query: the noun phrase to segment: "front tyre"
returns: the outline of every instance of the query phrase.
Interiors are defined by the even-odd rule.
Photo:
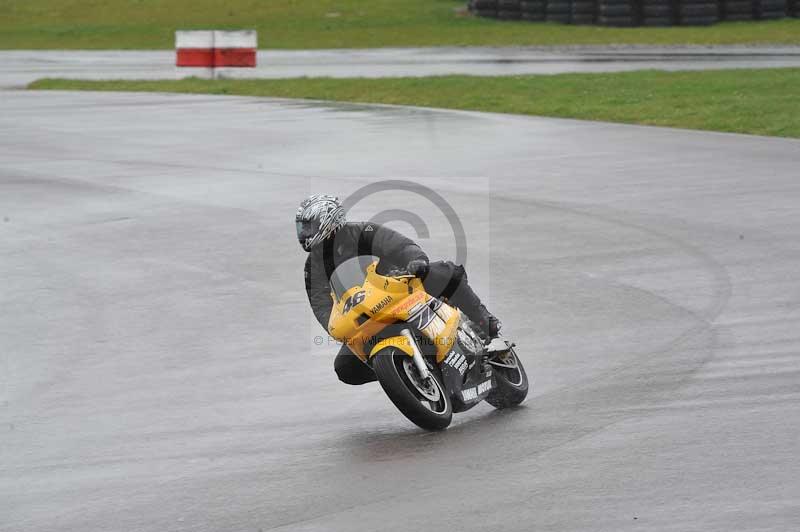
[[[506,351],[500,352],[487,361],[492,367],[497,387],[487,395],[486,401],[497,409],[503,409],[518,405],[526,398],[529,387],[529,382],[523,366],[513,349],[511,348]]]
[[[450,424],[452,417],[452,404],[439,378],[429,362],[430,377],[427,381],[423,381],[411,357],[395,348],[386,348],[379,351],[374,357],[373,368],[384,391],[396,407],[411,421],[421,428],[428,430],[442,430]]]

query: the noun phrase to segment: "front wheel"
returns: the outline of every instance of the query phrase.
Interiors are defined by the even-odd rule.
[[[397,408],[411,421],[425,430],[442,430],[450,424],[452,417],[452,406],[449,397],[435,371],[429,362],[430,378],[423,381],[415,364],[410,356],[393,348],[384,348],[374,356],[373,368],[384,391]]]
[[[497,409],[502,409],[518,405],[526,398],[529,387],[529,382],[523,366],[513,349],[509,349],[497,354],[488,360],[493,370],[497,387],[487,395],[486,401]]]

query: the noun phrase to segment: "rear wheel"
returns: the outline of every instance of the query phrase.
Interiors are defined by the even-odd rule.
[[[492,356],[488,361],[492,367],[497,387],[488,394],[486,401],[496,408],[502,409],[518,405],[526,398],[529,387],[528,379],[521,362],[512,348]]]
[[[450,399],[443,386],[435,368],[428,362],[431,376],[423,381],[412,358],[406,354],[393,348],[385,348],[374,356],[373,368],[384,391],[397,408],[411,421],[425,430],[442,430],[450,424],[452,417],[452,407]]]

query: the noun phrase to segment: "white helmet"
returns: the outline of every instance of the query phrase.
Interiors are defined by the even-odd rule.
[[[337,197],[323,194],[314,194],[305,199],[300,205],[296,214],[296,227],[298,239],[304,250],[308,252],[315,246],[332,235],[346,223],[344,210],[341,203]]]

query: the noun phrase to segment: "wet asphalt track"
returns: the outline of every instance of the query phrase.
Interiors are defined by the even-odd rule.
[[[800,141],[474,113],[207,96],[7,92],[0,101],[0,531],[327,531],[332,530],[791,531],[800,523],[800,237]],[[523,408],[501,414],[484,405],[457,417],[446,433],[424,434],[398,415],[376,384],[355,388],[337,383],[331,367],[333,347],[313,345],[316,327],[303,296],[302,254],[294,240],[292,216],[297,202],[311,190],[347,193],[384,178],[416,178],[444,195],[465,223],[471,277],[516,340],[536,387]],[[421,242],[433,257],[453,255],[452,236],[445,221],[423,198],[399,203],[420,214],[431,231]],[[386,194],[358,205],[361,217],[394,205]]]
[[[218,77],[293,78],[302,77],[376,77],[425,76],[459,74],[492,76],[530,74],[553,74],[573,72],[612,72],[648,69],[665,70],[686,70],[800,67],[800,46],[680,46],[664,47],[636,46],[512,47],[457,47],[318,50],[259,50],[258,67],[253,69],[218,69]],[[175,54],[172,50],[140,51],[23,50],[19,51],[0,51],[0,87],[23,87],[30,82],[43,77],[62,77],[76,79],[176,79]],[[190,74],[203,76],[203,72],[193,68]]]

